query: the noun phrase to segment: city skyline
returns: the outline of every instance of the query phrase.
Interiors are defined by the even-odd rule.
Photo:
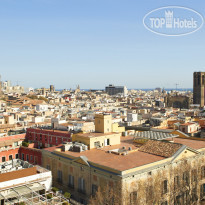
[[[197,32],[187,36],[175,37],[170,37],[160,36],[150,32],[143,27],[143,17],[152,10],[164,6],[169,6],[169,1],[162,1],[160,0],[153,2],[147,0],[141,3],[132,0],[128,3],[124,1],[80,1],[76,2],[68,1],[26,1],[22,0],[17,3],[14,1],[1,1],[0,5],[1,45],[0,58],[1,74],[3,80],[11,80],[15,85],[17,80],[20,85],[27,87],[47,87],[51,84],[55,85],[56,89],[75,88],[78,84],[84,89],[95,88],[102,89],[107,85],[111,83],[117,85],[125,85],[129,88],[153,88],[157,87],[174,88],[176,83],[179,83],[181,88],[189,88],[193,87],[192,76],[193,71],[203,71],[205,67],[203,59],[203,49],[205,42],[203,37],[205,32],[204,26]],[[183,6],[194,9],[204,17],[205,13],[203,9],[205,7],[205,3],[201,0],[196,3],[180,1],[174,0],[171,5]]]

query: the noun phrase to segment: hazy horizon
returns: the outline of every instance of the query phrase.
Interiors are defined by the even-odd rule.
[[[68,0],[25,0],[13,1],[2,0],[0,3],[0,25],[1,29],[0,38],[0,44],[1,48],[0,53],[0,73],[3,81],[7,80],[11,80],[13,85],[19,84],[28,87],[47,87],[51,84],[55,85],[56,89],[71,88],[75,88],[79,83],[80,87],[93,88],[97,87],[102,88],[111,83],[117,85],[125,85],[129,88],[139,87],[148,88],[164,87],[166,88],[175,87],[176,82],[182,88],[190,88],[193,84],[192,80],[193,72],[205,69],[204,53],[205,39],[205,31],[204,26],[196,32],[187,36],[173,37],[161,36],[148,31],[143,24],[143,19],[146,14],[152,10],[161,7],[170,6],[170,1],[166,0],[158,0],[154,1],[148,0],[143,1],[128,0],[130,1],[120,0],[78,0],[74,1]],[[172,5],[187,7],[195,10],[205,17],[205,0],[191,1],[173,0]]]

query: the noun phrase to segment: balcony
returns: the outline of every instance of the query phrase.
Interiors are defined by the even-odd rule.
[[[78,192],[82,194],[86,194],[86,190],[78,189]]]
[[[74,189],[74,184],[68,184],[68,187],[72,189]]]

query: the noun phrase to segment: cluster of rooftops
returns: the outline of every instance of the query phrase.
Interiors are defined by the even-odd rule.
[[[111,145],[93,149],[87,150],[80,152],[76,152],[72,150],[67,150],[63,149],[64,144],[55,148],[54,147],[46,148],[47,151],[53,152],[60,155],[66,156],[70,159],[73,159],[81,157],[85,157],[88,163],[101,165],[101,166],[105,167],[105,166],[116,170],[123,171],[159,161],[168,158],[170,158],[180,153],[183,149],[189,148],[196,151],[205,148],[205,140],[198,138],[189,138],[185,136],[181,138],[179,135],[175,134],[151,131],[147,131],[143,132],[139,132],[134,136],[120,136],[120,144]]]

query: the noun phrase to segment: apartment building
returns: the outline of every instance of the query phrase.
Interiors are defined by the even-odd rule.
[[[29,142],[34,143],[36,148],[41,148],[45,147],[56,146],[64,142],[70,142],[71,140],[71,136],[69,132],[67,131],[53,130],[34,128],[28,128],[27,130],[26,137]]]
[[[19,157],[19,150],[22,143],[25,139],[25,134],[19,134],[21,135],[7,136],[1,136],[0,139],[0,163],[3,162],[10,161],[8,160],[18,159]]]

